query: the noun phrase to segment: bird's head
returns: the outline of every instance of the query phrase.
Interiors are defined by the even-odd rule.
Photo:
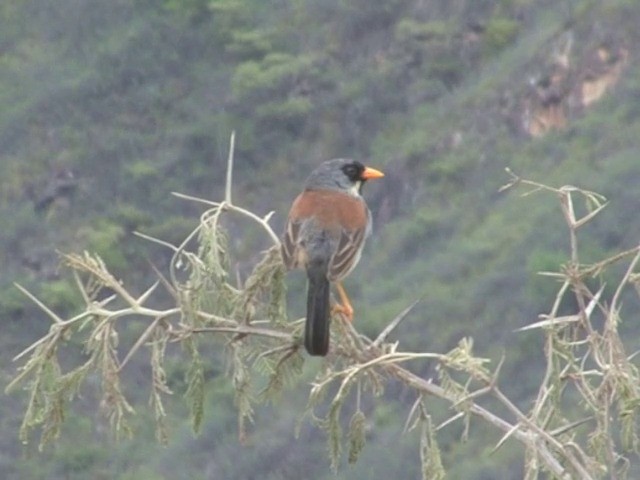
[[[385,176],[381,171],[364,165],[360,162],[349,159],[332,159],[324,162],[313,171],[306,181],[306,188],[310,189],[323,188],[340,190],[355,196],[360,195],[362,187],[367,180],[376,179]]]

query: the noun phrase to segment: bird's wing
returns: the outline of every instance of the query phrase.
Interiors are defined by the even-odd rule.
[[[349,274],[357,264],[360,258],[361,253],[366,235],[366,228],[361,229],[347,230],[342,230],[338,245],[330,261],[328,275],[331,280],[340,280]]]
[[[297,257],[296,252],[297,248],[301,222],[295,221],[289,219],[286,226],[281,246],[281,252],[285,266],[289,269],[296,268],[297,266]]]

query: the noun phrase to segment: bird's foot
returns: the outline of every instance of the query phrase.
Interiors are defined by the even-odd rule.
[[[354,311],[351,305],[344,305],[336,303],[332,306],[331,311],[332,315],[339,314],[346,318],[349,322],[353,322],[353,317]]]

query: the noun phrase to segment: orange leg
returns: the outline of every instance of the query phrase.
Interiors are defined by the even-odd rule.
[[[332,313],[342,313],[349,321],[353,321],[353,315],[354,311],[349,299],[344,288],[340,282],[336,282],[336,287],[338,294],[340,298],[340,303],[334,305],[332,309]]]

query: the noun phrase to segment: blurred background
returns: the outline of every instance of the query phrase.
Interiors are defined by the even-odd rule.
[[[348,156],[385,171],[386,178],[366,186],[364,193],[373,212],[374,232],[358,268],[346,282],[356,309],[355,327],[372,337],[415,298],[424,298],[394,335],[405,350],[447,352],[464,336],[474,337],[476,352],[497,362],[505,354],[499,385],[525,412],[542,376],[543,344],[539,332],[514,333],[550,309],[558,285],[535,272],[558,269],[568,259],[569,238],[557,200],[548,194],[522,198],[515,192],[497,192],[509,179],[505,167],[527,178],[558,187],[568,183],[602,193],[610,200],[610,206],[580,233],[581,262],[588,263],[639,244],[640,164],[640,3],[630,0],[384,0],[16,0],[0,3],[0,384],[3,388],[17,369],[10,359],[49,329],[49,321],[12,284],[23,284],[62,316],[72,314],[83,304],[69,275],[59,269],[57,252],[95,251],[133,291],[144,292],[154,277],[148,261],[165,269],[171,252],[131,234],[136,230],[178,244],[197,224],[201,207],[170,196],[171,191],[222,200],[229,135],[236,130],[234,200],[259,215],[274,210],[273,226],[280,231],[289,206],[309,172],[323,159]],[[293,433],[321,360],[308,360],[302,379],[286,390],[280,401],[256,411],[247,446],[240,446],[231,386],[216,348],[210,350],[204,430],[198,437],[191,433],[183,400],[185,367],[177,350],[168,363],[170,439],[167,447],[157,445],[148,404],[150,371],[144,354],[126,370],[124,390],[136,410],[134,439],[114,442],[98,409],[99,380],[89,381],[69,414],[58,444],[39,453],[37,434],[26,447],[17,438],[26,398],[18,393],[0,401],[0,477],[8,479],[159,479],[420,478],[417,433],[401,433],[415,395],[391,382],[383,395],[362,405],[370,423],[367,444],[358,463],[330,472],[324,433],[304,420],[298,440]],[[524,452],[515,441],[489,455],[501,434],[474,420],[468,442],[461,441],[461,423],[440,431],[444,465],[454,479],[520,479]],[[268,243],[261,232],[235,221],[229,225],[237,271],[244,272]],[[629,300],[622,327],[629,351],[637,350],[640,337],[636,305]],[[303,316],[304,282],[289,282],[290,318]],[[433,365],[417,363],[414,370],[425,377],[433,376]],[[433,401],[434,412],[445,413],[445,407]]]

